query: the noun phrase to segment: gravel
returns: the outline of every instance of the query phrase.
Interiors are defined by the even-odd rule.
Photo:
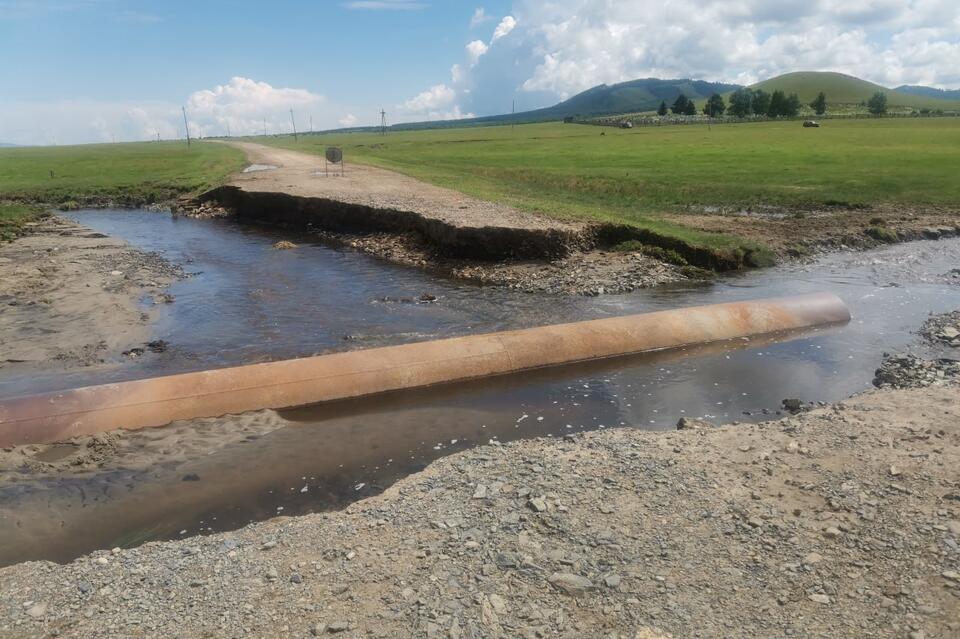
[[[928,388],[872,391],[832,406],[808,410],[774,423],[692,427],[662,433],[624,429],[484,446],[446,457],[383,492],[339,512],[269,520],[234,532],[93,553],[64,566],[39,561],[0,569],[0,637],[271,637],[585,637],[662,639],[666,637],[958,637],[960,627],[960,387],[949,381]]]

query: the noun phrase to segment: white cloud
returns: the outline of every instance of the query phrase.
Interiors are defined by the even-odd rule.
[[[19,144],[65,144],[156,139],[157,133],[164,139],[183,138],[183,114],[179,103],[140,101],[104,101],[76,100],[50,103],[0,102],[0,141]],[[265,125],[268,133],[289,133],[292,129],[290,109],[294,110],[299,128],[305,129],[311,118],[322,128],[334,126],[345,108],[328,104],[324,97],[305,89],[274,87],[268,83],[238,76],[231,79],[228,83],[192,93],[185,102],[192,137],[223,136],[229,131],[232,135],[262,134]]]
[[[509,15],[504,17],[495,29],[491,42],[492,43],[508,35],[516,27],[517,23],[516,19],[512,16]]]
[[[349,113],[342,118],[337,121],[341,126],[347,128],[356,125],[358,119],[353,113]]]
[[[228,126],[232,134],[247,134],[262,131],[265,118],[268,132],[287,132],[292,129],[289,110],[305,111],[324,103],[324,97],[304,89],[286,88],[276,88],[265,82],[260,82],[247,78],[235,76],[226,85],[217,85],[213,89],[197,91],[190,95],[186,106],[191,123],[197,125],[196,134],[200,133],[201,127],[206,128],[213,135],[222,135]],[[190,133],[195,133],[192,125]]]
[[[479,60],[488,50],[488,45],[481,40],[474,40],[467,44],[465,48],[466,49],[468,62],[470,66],[475,65]]]
[[[397,113],[394,119],[399,122],[406,121],[439,120],[455,119],[473,117],[473,113],[464,113],[456,103],[457,93],[454,89],[444,84],[438,84],[422,92],[413,98],[397,106]]]
[[[426,8],[428,4],[409,0],[354,0],[354,1],[342,3],[344,7],[354,10],[420,10]]]
[[[483,7],[480,7],[475,10],[471,18],[469,26],[471,30],[493,19],[493,17],[488,15]]]

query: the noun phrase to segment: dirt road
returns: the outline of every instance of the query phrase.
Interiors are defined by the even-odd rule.
[[[577,232],[586,226],[580,223],[560,221],[541,217],[504,205],[477,199],[453,190],[428,184],[396,172],[365,165],[347,163],[343,177],[334,175],[333,165],[329,177],[324,176],[324,157],[251,143],[235,142],[231,145],[244,151],[252,164],[275,166],[279,168],[243,173],[229,183],[248,191],[279,192],[305,197],[320,197],[369,207],[407,211],[458,226],[482,228],[490,226],[538,230],[555,229]]]

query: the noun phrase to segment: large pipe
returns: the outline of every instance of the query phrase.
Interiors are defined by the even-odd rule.
[[[0,401],[0,446],[56,441],[119,428],[136,429],[165,425],[175,420],[217,416],[267,408],[283,408],[504,374],[596,359],[774,333],[849,321],[849,310],[839,298],[831,294],[816,294],[677,309],[629,316],[462,337],[122,382]]]

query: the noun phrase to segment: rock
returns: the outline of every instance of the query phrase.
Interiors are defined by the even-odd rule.
[[[821,554],[815,552],[811,552],[803,558],[803,563],[808,564],[815,564],[819,563],[824,560]]]
[[[824,536],[829,539],[834,539],[838,538],[843,534],[839,528],[831,526],[827,528],[822,532]]]
[[[892,464],[889,468],[889,474],[894,477],[900,476],[902,474],[902,470],[897,466]]]
[[[34,619],[38,619],[43,617],[46,615],[48,607],[46,603],[35,603],[30,607],[26,610],[26,614]]]
[[[829,596],[820,593],[808,595],[808,599],[814,602],[821,604],[830,604],[831,600]]]
[[[349,622],[343,621],[334,621],[326,626],[326,632],[333,634],[343,632],[349,630],[350,626]]]
[[[269,550],[274,548],[277,546],[277,542],[274,540],[270,540],[266,542],[261,546],[261,550]]]
[[[685,417],[681,417],[676,424],[676,430],[691,430],[715,428],[717,425],[707,420],[696,419]]]
[[[292,242],[283,240],[277,242],[272,245],[273,248],[279,250],[285,250],[294,249],[298,246]]]
[[[543,512],[547,510],[547,505],[546,500],[542,497],[533,497],[528,502],[528,506],[536,512]]]
[[[483,484],[478,484],[473,494],[473,499],[483,499],[487,497],[487,486]]]
[[[800,399],[796,398],[788,398],[782,400],[782,404],[784,408],[789,411],[794,413],[799,412],[802,408],[802,403]]]
[[[562,573],[558,572],[552,574],[548,579],[550,584],[572,596],[582,596],[595,588],[590,580],[582,576],[571,573]]]
[[[290,582],[296,584],[300,584],[304,581],[301,575],[297,573],[295,573],[290,576]]]

